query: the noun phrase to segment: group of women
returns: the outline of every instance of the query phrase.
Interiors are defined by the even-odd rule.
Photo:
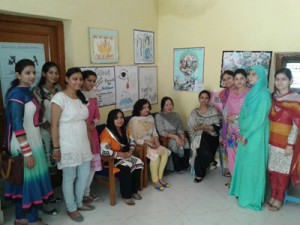
[[[31,60],[23,59],[16,63],[15,69],[17,78],[12,83],[6,95],[7,149],[10,155],[24,154],[24,181],[22,185],[17,185],[7,182],[6,184],[5,197],[15,200],[16,205],[14,225],[31,224],[44,224],[38,216],[38,209],[55,216],[58,212],[54,209],[49,209],[45,203],[50,202],[62,202],[60,198],[54,197],[49,173],[55,173],[56,167],[64,172],[62,186],[64,197],[69,217],[78,222],[85,220],[78,210],[86,211],[93,210],[94,206],[84,203],[84,196],[87,203],[98,199],[90,193],[90,187],[95,171],[101,170],[100,149],[96,127],[100,118],[96,96],[91,91],[96,80],[96,74],[92,71],[81,72],[80,68],[72,68],[67,71],[65,79],[66,87],[62,92],[58,84],[59,77],[58,66],[52,62],[44,63],[39,84],[31,90],[31,86],[35,81],[36,77],[35,64]]]
[[[62,188],[68,214],[71,219],[77,222],[85,220],[79,211],[91,211],[95,207],[87,203],[97,200],[97,196],[90,194],[90,188],[95,172],[102,169],[101,155],[115,157],[115,165],[120,171],[120,191],[125,203],[132,206],[143,197],[137,192],[143,163],[136,155],[135,149],[136,145],[146,145],[153,187],[159,191],[172,186],[162,178],[165,170],[180,171],[188,168],[190,163],[195,174],[194,183],[200,183],[205,176],[207,168],[216,169],[215,153],[219,145],[219,133],[222,133],[222,143],[228,155],[228,167],[232,179],[229,194],[237,197],[240,206],[260,211],[265,199],[266,173],[268,168],[272,193],[271,198],[267,204],[268,209],[275,211],[279,210],[282,204],[285,191],[291,178],[294,185],[300,184],[299,145],[298,133],[300,118],[299,107],[300,99],[297,93],[290,91],[292,75],[289,69],[278,70],[275,75],[275,90],[271,103],[271,96],[267,88],[267,81],[264,67],[253,65],[248,76],[245,70],[239,69],[234,72],[225,71],[222,78],[226,87],[220,94],[223,116],[210,102],[210,92],[204,90],[198,95],[199,107],[193,109],[188,119],[187,128],[190,141],[188,141],[179,115],[173,111],[174,103],[170,97],[164,97],[161,101],[161,111],[154,117],[150,114],[151,106],[148,100],[142,98],[136,102],[128,126],[126,126],[123,112],[119,108],[109,112],[106,127],[99,137],[96,128],[100,118],[96,94],[92,92],[97,76],[93,71],[82,71],[78,68],[70,68],[65,75],[66,88],[62,91],[57,83],[59,78],[58,66],[50,61],[43,66],[41,79],[37,87],[30,89],[35,80],[35,64],[30,60],[24,59],[17,62],[15,69],[17,78],[13,81],[6,95],[7,149],[11,155],[24,154],[24,185],[15,185],[7,182],[5,196],[14,199],[16,203],[15,225],[44,224],[38,217],[38,206],[54,200],[51,184],[49,173],[54,173],[56,167],[62,170],[63,175]],[[159,135],[168,139],[168,146],[160,146]],[[247,78],[251,87],[247,87]],[[51,209],[51,214],[58,211]]]
[[[226,71],[222,74],[225,88],[220,94],[223,110],[223,122],[222,143],[228,155],[228,168],[232,178],[231,184],[227,184],[230,188],[229,195],[236,196],[241,207],[248,208],[255,210],[262,210],[265,199],[266,181],[267,171],[269,175],[271,190],[271,199],[267,202],[266,207],[272,211],[278,211],[281,207],[284,199],[284,195],[289,183],[290,179],[294,185],[300,185],[299,150],[299,141],[298,134],[300,114],[300,95],[290,90],[290,87],[293,81],[291,71],[285,68],[278,70],[275,74],[275,91],[272,97],[267,87],[267,78],[264,68],[260,66],[253,66],[247,78],[251,88],[249,89],[246,84],[246,72],[240,69],[234,72]]]

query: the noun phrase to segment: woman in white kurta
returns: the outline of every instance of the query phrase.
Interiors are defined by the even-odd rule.
[[[86,205],[82,203],[85,188],[87,184],[90,171],[90,160],[92,159],[92,155],[88,136],[86,120],[88,116],[87,100],[80,91],[83,82],[81,69],[77,68],[70,68],[66,74],[66,81],[67,85],[65,90],[56,94],[52,99],[51,118],[51,128],[53,147],[53,158],[58,161],[58,169],[62,169],[63,173],[63,178],[62,187],[68,213],[71,219],[77,222],[82,222],[84,219],[78,210],[83,210],[87,211],[95,209],[90,205]]]

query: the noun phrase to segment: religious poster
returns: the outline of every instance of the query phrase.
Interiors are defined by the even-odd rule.
[[[181,91],[188,91],[199,92],[203,89],[204,57],[204,48],[174,48],[174,66],[173,64],[174,75],[173,79],[174,85],[174,90]]]
[[[97,76],[97,79],[94,87],[93,90],[96,94],[97,95],[99,107],[114,105],[116,101],[115,94],[115,78],[114,67],[82,67],[81,70],[83,71],[87,70],[91,70],[95,72]]]
[[[116,107],[121,109],[123,111],[128,111],[133,109],[133,108],[134,103],[138,100],[138,81],[137,70],[137,66],[116,66],[115,68],[116,84]]]

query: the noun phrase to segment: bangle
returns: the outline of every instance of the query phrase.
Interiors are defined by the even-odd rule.
[[[237,115],[234,117],[237,119],[240,117]]]
[[[54,153],[56,151],[60,151],[60,147],[54,147],[53,149]]]

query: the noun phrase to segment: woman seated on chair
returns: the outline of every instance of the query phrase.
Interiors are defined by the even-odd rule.
[[[198,108],[193,109],[188,120],[187,126],[190,139],[191,143],[192,157],[190,161],[193,165],[195,172],[195,177],[194,182],[198,183],[202,181],[206,174],[206,169],[210,166],[211,170],[212,169],[216,168],[215,154],[219,145],[220,118],[220,116],[217,110],[213,105],[209,104],[210,94],[207,90],[202,90],[199,95],[198,98],[200,105]]]
[[[300,105],[300,95],[297,93],[290,90],[290,86],[293,81],[291,70],[285,68],[278,70],[275,74],[275,84],[276,90],[273,96],[271,111],[269,115],[270,123],[269,155],[268,170],[271,188],[271,198],[267,204],[267,208],[272,211],[278,211],[281,207],[284,199],[284,195],[289,183],[292,174],[292,181],[293,185],[300,185],[300,170],[296,171],[296,166],[297,158],[299,161],[300,147],[299,139],[300,115],[299,109]]]
[[[171,184],[169,184],[162,179],[164,170],[167,162],[168,156],[170,151],[166,148],[160,145],[157,132],[155,127],[154,118],[150,114],[151,106],[148,100],[144,99],[140,99],[135,103],[132,115],[133,115],[128,124],[128,127],[137,143],[141,145],[146,144],[147,146],[147,156],[150,160],[150,168],[153,185],[157,190],[161,191],[165,188],[169,188]]]
[[[138,187],[140,179],[141,171],[143,168],[143,162],[137,157],[133,156],[133,152],[136,144],[135,141],[126,127],[124,123],[124,113],[119,109],[115,109],[109,112],[107,120],[107,126],[100,135],[101,156],[110,156],[114,157],[116,162],[115,166],[120,169],[120,189],[121,195],[127,205],[135,205],[134,199],[138,200],[142,199],[141,195],[138,192]]]
[[[169,138],[168,147],[171,151],[172,155],[169,160],[167,165],[167,169],[173,171],[180,171],[189,168],[189,160],[190,152],[188,140],[185,138],[184,131],[181,119],[177,113],[173,112],[174,106],[173,100],[169,97],[163,97],[161,101],[161,112],[155,116],[155,121],[157,129],[159,135],[164,137]]]

